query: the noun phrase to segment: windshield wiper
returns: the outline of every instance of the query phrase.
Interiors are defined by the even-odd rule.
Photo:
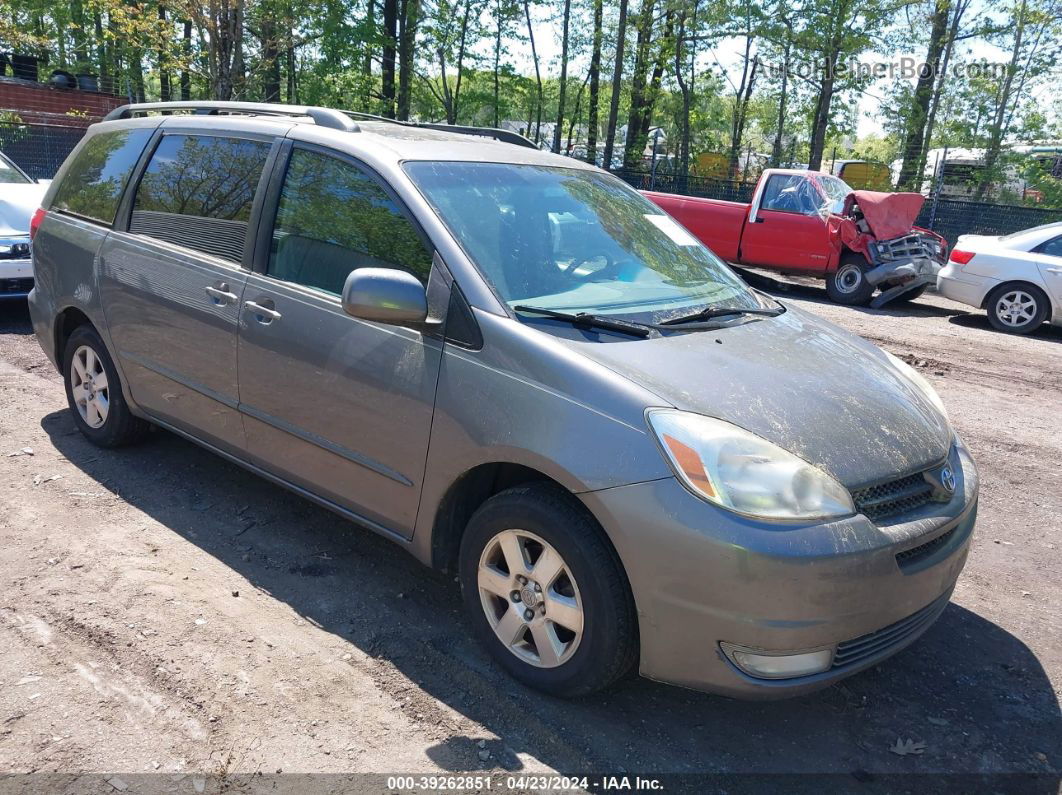
[[[732,315],[746,314],[768,316],[772,317],[782,314],[783,309],[748,308],[732,307],[715,307],[709,306],[695,313],[670,319],[660,322],[658,326],[668,326],[699,322]]]
[[[619,332],[638,337],[646,337],[652,332],[650,327],[634,322],[608,318],[583,312],[577,313],[568,313],[527,305],[517,305],[512,308],[517,312],[537,314],[552,318],[570,322],[575,328],[588,329],[594,328]]]

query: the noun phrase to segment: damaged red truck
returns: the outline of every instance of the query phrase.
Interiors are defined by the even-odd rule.
[[[925,200],[920,194],[855,191],[837,177],[807,170],[767,169],[760,177],[750,204],[652,192],[644,194],[682,224],[714,252],[728,262],[801,275],[825,278],[830,299],[842,304],[879,306],[894,299],[910,300],[917,297],[931,284],[935,284],[937,273],[947,260],[946,240],[931,231],[912,226]]]

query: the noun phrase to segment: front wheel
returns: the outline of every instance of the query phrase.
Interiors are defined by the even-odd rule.
[[[869,303],[875,290],[874,286],[867,281],[865,274],[869,267],[864,257],[854,252],[848,252],[843,254],[837,269],[833,272],[827,275],[826,290],[831,300],[837,303],[853,306],[862,306]]]
[[[636,614],[627,579],[617,557],[594,520],[576,500],[558,487],[536,484],[505,490],[486,501],[471,519],[461,542],[459,570],[464,604],[478,638],[497,661],[520,682],[553,695],[569,698],[602,690],[629,673],[637,660],[638,638]]]
[[[987,305],[989,321],[997,330],[1018,334],[1028,334],[1040,327],[1047,316],[1049,305],[1046,295],[1036,286],[1025,284],[1004,285],[996,289],[989,297]]]

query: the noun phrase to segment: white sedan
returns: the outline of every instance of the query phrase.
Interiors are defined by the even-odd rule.
[[[0,299],[25,297],[33,286],[33,274],[30,255],[30,219],[41,203],[50,181],[38,181],[30,177],[13,162],[0,153]]]
[[[1062,221],[1041,226],[1004,236],[963,235],[958,238],[946,266],[938,273],[937,288],[940,293],[953,300],[987,310],[989,321],[997,330],[1024,335],[1035,330],[1046,320],[1057,325],[1062,325]]]

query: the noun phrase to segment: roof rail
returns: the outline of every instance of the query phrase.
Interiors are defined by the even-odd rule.
[[[182,101],[127,104],[114,109],[104,117],[104,121],[129,118],[153,112],[162,112],[186,110],[198,115],[216,115],[220,113],[283,116],[302,116],[309,117],[319,126],[351,132],[357,132],[361,129],[346,113],[334,109],[312,106],[288,105],[273,103],[259,103],[203,100],[205,101]]]
[[[355,111],[342,111],[348,115],[369,120],[384,122],[410,127],[424,128],[461,134],[473,135],[490,138],[506,143],[526,147],[538,149],[538,146],[527,138],[517,133],[507,130],[492,128],[424,122],[405,121],[377,115]]]

